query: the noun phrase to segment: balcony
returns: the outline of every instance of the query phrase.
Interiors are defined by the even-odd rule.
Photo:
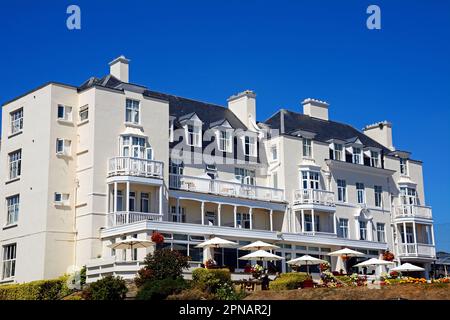
[[[110,227],[123,225],[133,223],[144,221],[162,221],[163,214],[155,213],[148,213],[128,211],[121,211],[108,214],[108,224]]]
[[[404,205],[396,206],[395,209],[395,218],[413,218],[432,219],[432,212],[431,207],[425,206],[414,205],[410,205],[402,204]]]
[[[131,176],[151,178],[163,178],[163,162],[159,161],[130,157],[115,157],[108,160],[108,177],[117,176]]]
[[[431,244],[413,243],[402,243],[398,244],[399,253],[400,257],[404,258],[407,257],[416,257],[431,258],[435,257],[436,253],[435,248],[436,247]]]
[[[324,207],[335,207],[334,197],[334,193],[329,191],[322,190],[316,189],[301,189],[294,191],[293,200],[294,205],[316,205]]]
[[[284,201],[284,191],[280,189],[244,184],[236,182],[199,177],[171,174],[169,177],[169,187],[172,189],[191,191],[218,195],[244,198],[256,200],[269,201]]]

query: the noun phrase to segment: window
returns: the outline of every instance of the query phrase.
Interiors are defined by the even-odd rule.
[[[302,139],[303,145],[303,157],[310,158],[312,157],[312,144],[311,139],[304,138]]]
[[[55,204],[68,204],[69,198],[69,194],[65,193],[55,192],[54,195],[54,200]]]
[[[302,231],[307,232],[313,231],[312,230],[312,218],[311,214],[305,214],[304,217],[304,222],[305,230]]]
[[[153,149],[148,143],[145,138],[141,137],[129,136],[122,136],[122,156],[127,157],[131,157],[143,159],[153,160]]]
[[[70,155],[71,153],[71,140],[63,139],[58,138],[56,141],[56,153],[59,155]]]
[[[116,204],[117,206],[116,211],[122,211],[123,209],[123,195],[121,190],[117,190]]]
[[[343,149],[343,145],[341,144],[334,143],[334,160],[341,161],[343,160],[343,155],[342,157]]]
[[[344,180],[339,179],[338,178],[337,183],[338,201],[345,202],[347,201],[346,192],[346,181]]]
[[[132,212],[136,211],[136,193],[134,192],[129,192],[129,211],[134,211]]]
[[[220,131],[219,132],[219,150],[225,152],[232,152],[232,137],[231,132],[224,130]]]
[[[414,188],[404,187],[400,187],[400,199],[402,206],[404,215],[405,214],[414,214],[416,209],[415,210],[415,206],[418,204],[418,200],[416,191]]]
[[[14,179],[20,177],[21,173],[21,149],[20,149],[9,154],[9,179]]]
[[[57,116],[58,120],[72,121],[72,107],[69,106],[59,105],[58,106]]]
[[[243,184],[255,185],[255,171],[253,170],[242,168],[235,168],[235,177],[236,179],[241,181],[242,185]]]
[[[23,127],[23,108],[19,108],[21,109],[14,111],[10,113],[11,127],[11,134],[14,134],[18,132],[22,131]]]
[[[319,173],[314,171],[301,171],[302,177],[302,188],[305,189],[319,189]]]
[[[379,153],[375,151],[371,151],[370,154],[370,165],[374,167],[379,167]]]
[[[361,149],[359,148],[353,147],[353,163],[357,164],[361,164]]]
[[[201,145],[201,126],[191,125],[193,124],[189,124],[186,126],[187,134],[187,144],[191,146],[195,146],[200,147]]]
[[[382,187],[380,186],[374,186],[375,200],[375,206],[377,207],[381,207],[382,205]]]
[[[278,156],[277,147],[278,146],[274,145],[271,148],[271,154],[272,160],[278,160]]]
[[[349,236],[349,230],[348,223],[348,219],[342,218],[340,218],[339,221],[338,237],[344,238],[348,238]]]
[[[237,213],[236,216],[236,224],[238,228],[250,229],[250,215],[247,213]]]
[[[362,183],[356,183],[357,197],[357,203],[360,204],[364,204],[365,202],[365,193],[364,184]]]
[[[84,105],[86,106],[82,106],[79,111],[79,117],[80,121],[84,121],[88,119],[88,105]]]
[[[367,222],[365,221],[359,221],[360,240],[367,240]]]
[[[377,236],[378,242],[386,242],[385,235],[385,224],[383,223],[377,223]]]
[[[408,175],[407,160],[408,159],[400,158],[400,171],[401,175]]]
[[[17,245],[15,244],[11,244],[9,245],[3,246],[3,256],[2,275],[2,279],[6,279],[11,278],[15,276],[16,257]]]
[[[20,199],[19,195],[16,195],[6,198],[7,206],[7,225],[11,225],[17,223],[19,214],[19,209]]]
[[[256,147],[257,149],[256,141],[256,137],[252,136],[245,136],[244,141],[244,154],[248,156],[256,156]]]
[[[130,99],[126,99],[126,117],[125,121],[129,123],[139,124],[140,120],[140,105],[139,101]]]
[[[186,222],[185,207],[179,207],[179,211],[177,214],[177,207],[175,206],[171,206],[171,210],[172,222],[180,222],[184,223]]]

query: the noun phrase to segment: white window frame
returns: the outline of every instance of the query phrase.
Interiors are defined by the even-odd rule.
[[[201,125],[190,123],[191,124],[186,124],[185,129],[186,133],[187,145],[189,146],[200,147],[202,146],[201,135],[202,129]]]
[[[386,232],[385,223],[378,223],[376,224],[377,230],[377,241],[380,242],[386,242]]]
[[[240,181],[241,181],[242,184],[252,185],[256,185],[256,174],[255,170],[252,170],[245,168],[236,167],[235,170],[235,178]]]
[[[377,151],[370,150],[370,165],[373,167],[380,167],[380,153]]]
[[[151,210],[150,205],[150,193],[146,192],[141,192],[140,195],[140,212],[149,213],[150,213]],[[146,201],[147,211],[145,211],[143,210],[144,204]]]
[[[308,189],[320,190],[320,176],[319,172],[315,171],[303,170],[300,172],[301,180],[301,189],[305,190]]]
[[[7,197],[6,199],[7,213],[7,217],[6,226],[17,224],[19,216],[20,204],[20,196],[21,195],[18,194]]]
[[[357,183],[355,184],[357,196],[357,203],[360,204],[365,204],[366,202],[365,188],[364,183]]]
[[[246,229],[250,229],[250,214],[248,213],[241,213],[237,212],[236,215],[236,224],[237,228]]]
[[[343,154],[344,151],[343,144],[338,143],[334,143],[333,146],[333,156],[334,160],[340,161],[344,161]]]
[[[140,111],[140,101],[138,100],[128,98],[126,99],[125,112],[125,122],[128,123],[136,124],[140,124],[140,120],[141,116]]]
[[[229,152],[232,152],[232,135],[230,131],[228,130],[219,130],[218,133],[218,147],[219,151],[231,153]]]
[[[400,175],[407,176],[408,176],[408,160],[405,158],[400,158]]]
[[[60,104],[58,104],[57,111],[57,119],[61,121],[67,121],[71,122],[73,117],[72,118],[72,113],[73,109],[71,106],[67,106]],[[61,117],[59,110],[61,109],[63,110],[63,114]]]
[[[129,157],[142,159],[153,160],[154,158],[154,154],[153,150],[151,146],[146,138],[130,135],[122,135],[120,138],[120,145],[121,143],[120,152],[121,156],[125,157]]]
[[[22,157],[22,149],[18,149],[8,154],[9,168],[9,179],[11,180],[13,179],[20,178],[22,169],[21,163]]]
[[[338,201],[345,203],[347,202],[347,187],[346,180],[341,179],[337,179],[336,185],[337,184]]]
[[[362,148],[356,147],[352,147],[352,159],[353,163],[357,164],[361,164],[362,162]]]
[[[271,146],[270,151],[271,156],[271,160],[276,161],[278,160],[278,148],[276,144],[275,144]]]
[[[54,195],[54,204],[57,205],[67,205],[69,204],[69,200],[70,196],[68,193],[55,192]]]
[[[57,138],[56,141],[56,154],[59,155],[66,156],[70,156],[71,154],[71,140],[59,138]],[[62,145],[62,149],[61,147]]]
[[[179,212],[177,212],[177,206],[171,206],[171,220],[172,222],[185,223],[186,221],[186,208],[184,207],[179,206]]]
[[[89,118],[89,106],[87,105],[83,105],[85,106],[80,107],[79,112],[79,121],[82,122],[87,121]]]
[[[367,225],[368,227],[367,221],[360,220],[358,221],[359,229],[359,240],[367,240],[368,234]]]
[[[15,243],[11,243],[13,244],[8,244],[3,246],[2,259],[2,280],[5,280],[10,279],[15,277],[16,262],[17,256],[17,244]]]
[[[383,194],[382,186],[375,185],[374,188],[374,203],[375,207],[382,207],[383,203],[382,198],[382,192]]]
[[[339,227],[339,234],[338,232],[339,237],[347,239],[349,238],[349,219],[343,218],[339,218],[338,222],[339,224],[338,229]]]
[[[245,135],[243,139],[244,141],[243,148],[244,146],[244,154],[245,156],[256,157],[257,155],[257,139],[255,136],[251,135]]]
[[[303,138],[302,139],[302,147],[303,157],[306,158],[311,158],[313,157],[312,140],[313,139]]]
[[[10,112],[10,122],[11,126],[10,131],[11,134],[15,134],[21,132],[23,129],[23,108],[20,108]]]

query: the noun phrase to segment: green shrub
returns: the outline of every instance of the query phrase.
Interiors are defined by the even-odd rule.
[[[239,300],[243,299],[246,295],[244,291],[241,291],[237,292],[233,286],[233,285],[228,283],[224,283],[218,287],[216,291],[215,298],[218,300]]]
[[[187,287],[186,281],[181,277],[176,279],[170,278],[161,279],[150,281],[145,282],[143,286],[141,286],[135,299],[142,300],[162,300],[169,296],[173,294],[177,294]]]
[[[300,287],[303,281],[311,279],[310,275],[306,273],[298,272],[292,272],[294,273],[289,273],[281,274],[280,277],[269,283],[269,289],[277,291],[282,290],[289,290],[296,289]]]
[[[35,281],[27,283],[6,285],[0,286],[0,300],[56,300],[70,293],[67,287],[66,283],[67,277],[61,277],[61,278],[49,280],[43,280]]]
[[[108,276],[90,284],[83,292],[83,298],[87,300],[123,300],[128,290],[123,279],[119,277]]]
[[[165,249],[158,249],[152,254],[148,254],[144,260],[145,266],[138,274],[138,275],[135,279],[136,286],[143,286],[147,281],[161,280],[166,278],[177,279],[181,277],[184,269],[189,267],[188,260],[190,259],[179,252],[175,250]]]
[[[220,286],[224,284],[231,284],[231,272],[227,269],[214,269],[198,268],[193,271],[192,276],[192,283],[193,287],[197,287],[201,290],[205,290],[211,293],[215,293]]]

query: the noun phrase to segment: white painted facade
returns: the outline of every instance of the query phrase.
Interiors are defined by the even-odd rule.
[[[108,273],[129,276],[136,270],[136,263],[129,260],[142,260],[149,250],[143,249],[114,252],[108,245],[125,237],[149,238],[155,230],[165,234],[166,244],[191,256],[194,265],[202,262],[202,252],[194,247],[202,239],[215,235],[243,243],[259,239],[276,243],[282,248],[277,252],[287,259],[306,253],[326,258],[328,252],[346,246],[365,252],[369,256],[377,256],[386,248],[394,253],[397,262],[412,261],[428,268],[435,256],[432,213],[425,201],[421,161],[410,160],[409,152],[395,151],[392,142],[392,125],[383,123],[367,127],[367,135],[392,151],[379,156],[375,167],[329,159],[335,142],[343,144],[344,151],[361,149],[361,159],[372,150],[356,141],[319,141],[313,132],[282,133],[266,140],[261,138],[265,125],[256,123],[256,95],[249,90],[228,99],[229,109],[259,142],[256,150],[258,157],[244,164],[220,164],[207,168],[203,162],[183,165],[182,170],[170,163],[172,123],[185,126],[206,121],[195,114],[183,119],[171,115],[169,102],[163,95],[145,94],[146,88],[128,84],[129,61],[122,56],[110,63],[112,75],[123,82],[117,87],[97,85],[74,87],[56,83],[47,84],[3,105],[0,163],[0,198],[3,202],[0,211],[1,283],[20,282],[59,277],[74,266],[92,266],[87,270],[91,280]],[[308,98],[303,102],[305,114],[328,122],[328,103]],[[216,258],[239,269],[238,255],[243,255],[237,251],[224,251]],[[245,135],[230,141],[232,149],[245,148]],[[238,132],[225,121],[213,130],[230,130],[234,136]],[[339,199],[337,185],[345,180],[345,199]],[[364,185],[363,203],[358,204],[358,185]],[[302,179],[303,171],[309,179],[305,190]],[[400,172],[400,158],[404,159],[404,171]],[[382,191],[379,197],[375,195],[375,186]],[[279,266],[284,272],[288,266],[283,263]],[[345,220],[347,224],[346,233],[341,226]],[[241,181],[238,172],[245,172]]]

